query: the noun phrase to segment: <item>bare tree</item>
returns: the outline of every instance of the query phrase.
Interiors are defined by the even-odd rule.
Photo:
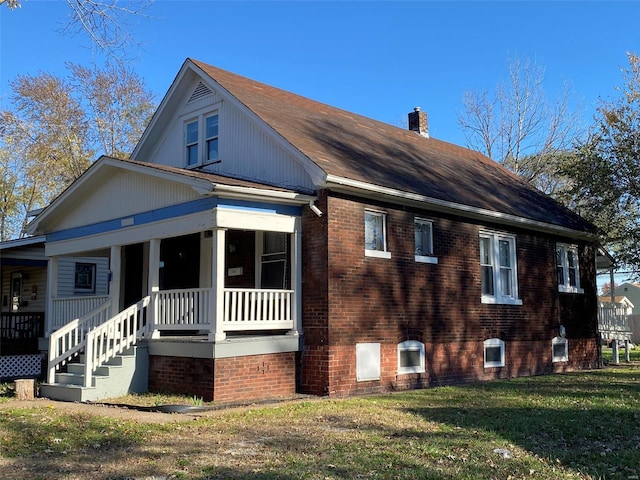
[[[139,44],[131,33],[132,28],[131,19],[144,15],[148,7],[153,4],[155,0],[139,0],[133,1],[111,0],[65,0],[71,10],[70,19],[62,31],[68,31],[72,33],[86,33],[96,47],[112,58],[122,58],[127,47]],[[21,0],[0,0],[0,7],[3,3],[11,10],[21,7]]]
[[[544,67],[526,60],[515,59],[509,62],[507,82],[498,83],[493,95],[486,91],[470,91],[465,93],[463,100],[464,110],[458,116],[458,120],[465,134],[467,145],[486,154],[540,189],[552,194],[555,182],[549,177],[554,177],[557,166],[553,159],[561,153],[569,151],[581,134],[578,110],[571,111],[572,94],[566,82],[558,99],[552,103],[547,100],[544,90]]]

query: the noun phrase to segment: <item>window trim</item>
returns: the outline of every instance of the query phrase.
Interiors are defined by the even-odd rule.
[[[486,264],[492,266],[493,273],[492,277],[494,289],[493,295],[481,293],[481,302],[485,304],[495,304],[522,305],[522,301],[519,297],[517,266],[517,254],[516,235],[501,232],[486,230],[479,231],[479,239],[486,238],[490,239],[491,257],[490,255],[491,264]],[[505,295],[502,293],[503,289],[499,263],[500,257],[499,247],[502,240],[508,241],[511,248],[510,250],[511,270],[512,295]],[[481,274],[483,265],[481,255],[480,264]],[[479,242],[479,254],[481,248]],[[482,273],[480,280],[482,285]]]
[[[438,264],[438,258],[434,254],[433,231],[433,221],[425,218],[419,217],[414,217],[414,262],[421,263]],[[418,224],[429,225],[429,232],[431,251],[429,255],[421,255],[415,254],[416,246],[415,239],[416,227]]]
[[[564,293],[569,293],[584,294],[584,289],[580,286],[579,248],[577,244],[570,244],[561,242],[557,242],[555,251],[556,275],[556,279],[558,282],[558,291]],[[569,250],[573,252],[575,256],[575,274],[576,286],[570,286],[570,277],[568,261],[568,254]],[[559,281],[558,268],[563,268],[563,278],[564,284],[560,284]],[[558,265],[558,253],[561,252],[561,265]]]
[[[74,293],[89,294],[95,294],[96,292],[97,268],[97,264],[89,262],[75,262],[74,267]],[[80,266],[84,267],[88,267],[90,270],[90,287],[86,288],[82,287],[79,287],[78,278],[79,273],[78,269]]]
[[[184,168],[191,169],[197,168],[213,164],[221,163],[220,146],[220,109],[216,108],[211,110],[186,117],[183,122],[183,162]],[[206,127],[208,118],[218,117],[218,135],[211,137],[207,137]],[[217,159],[208,159],[208,142],[215,138],[218,142]],[[187,143],[187,132],[188,126],[195,123],[197,127],[197,142]],[[196,163],[189,163],[189,148],[194,146],[197,148]]]
[[[397,344],[397,372],[399,375],[406,374],[425,373],[426,370],[425,365],[425,348],[424,343],[414,340],[407,340]],[[420,355],[420,363],[418,366],[404,367],[401,366],[401,352],[406,352],[409,351],[418,351]]]
[[[552,354],[552,363],[568,362],[568,340],[564,337],[554,337],[552,340],[552,348],[551,346]],[[563,356],[559,357],[556,356],[554,347],[561,344],[564,344],[565,351]]]
[[[483,345],[483,350],[484,368],[499,368],[505,366],[505,343],[503,340],[496,338],[492,338],[484,340]],[[497,362],[487,361],[487,348],[495,348],[500,347],[500,355],[501,359]]]
[[[365,252],[365,256],[389,259],[391,258],[391,253],[388,249],[387,236],[387,213],[382,211],[370,209],[365,209],[364,214]],[[366,248],[367,215],[371,215],[378,216],[382,218],[383,244],[383,250],[371,249]]]

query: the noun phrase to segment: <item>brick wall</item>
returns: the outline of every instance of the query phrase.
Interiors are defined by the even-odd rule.
[[[149,379],[149,392],[193,395],[201,397],[206,401],[227,402],[249,400],[254,401],[292,395],[296,392],[295,377],[295,352],[212,359],[158,356],[150,356]]]
[[[336,395],[543,373],[595,365],[596,302],[593,245],[581,244],[581,277],[584,294],[558,294],[556,281],[555,243],[564,239],[517,229],[506,229],[498,225],[484,225],[456,217],[381,204],[363,204],[347,196],[329,195],[319,199],[325,214],[321,219],[303,217],[303,308],[304,348],[301,358],[301,390],[310,393]],[[516,242],[519,295],[524,305],[490,305],[481,303],[479,252],[479,232],[482,227],[515,234]],[[387,212],[387,247],[391,254],[391,259],[364,256],[364,207]],[[424,342],[427,352],[427,372],[421,375],[397,377],[396,344],[409,339]],[[366,342],[381,343],[381,379],[373,382],[355,382],[355,344]],[[414,256],[414,220],[416,216],[433,220],[436,264],[416,263]],[[483,369],[483,341],[489,337],[505,340],[508,366],[498,369]],[[570,353],[570,362],[563,366],[551,363],[551,339],[559,334],[559,324],[565,326],[570,349],[579,344],[584,346]],[[327,263],[318,253],[327,250]]]

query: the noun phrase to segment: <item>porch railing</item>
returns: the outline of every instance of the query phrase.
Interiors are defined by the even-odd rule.
[[[599,304],[598,313],[598,330],[605,335],[605,338],[618,339],[629,339],[631,335],[631,329],[629,319],[628,310],[626,306],[618,303],[604,302]]]
[[[91,378],[96,368],[114,358],[147,334],[149,329],[147,323],[147,308],[150,302],[150,297],[148,296],[137,302],[107,321],[89,331],[86,337],[84,376],[84,387],[91,387]]]
[[[265,330],[270,329],[291,329],[295,326],[292,312],[292,306],[293,290],[260,289],[224,288],[224,306],[223,331]]]
[[[107,321],[110,317],[111,301],[107,300],[102,304],[92,310],[85,315],[75,319],[51,333],[49,341],[47,380],[50,384],[54,382],[55,372],[80,353],[84,349],[86,342],[86,336],[90,330]]]
[[[155,319],[153,328],[160,330],[209,330],[211,319],[209,312],[209,305],[211,289],[200,288],[198,289],[162,290],[154,293],[153,298]]]
[[[102,305],[109,300],[109,295],[102,295],[98,296],[90,296],[63,298],[54,299],[52,303],[53,310],[49,315],[51,322],[49,328],[51,331],[56,330],[66,325],[72,320],[78,319],[98,307]]]

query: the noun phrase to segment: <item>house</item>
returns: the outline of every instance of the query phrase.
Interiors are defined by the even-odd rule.
[[[39,341],[45,334],[44,324],[47,299],[47,269],[48,261],[45,255],[45,236],[38,236],[0,242],[0,296],[1,300],[0,313],[0,378],[7,379],[40,375],[42,360],[41,350],[46,349],[48,344],[41,345]],[[59,294],[63,296],[91,296],[96,304],[105,300],[108,296],[108,259],[100,258],[65,257],[61,260],[60,277],[58,284]],[[82,274],[89,268],[93,268],[91,276]],[[74,312],[64,312],[72,316]]]
[[[48,262],[48,306],[45,324],[49,346],[45,397],[93,400],[117,393],[117,388],[183,393],[217,401],[241,401],[303,393],[336,396],[574,370],[599,366],[595,270],[596,238],[594,227],[481,154],[429,137],[426,113],[417,108],[409,114],[409,129],[398,128],[317,102],[187,58],[129,160],[102,157],[28,225],[29,234],[46,236],[45,251]],[[109,293],[97,306],[74,295],[63,295],[58,286],[65,257],[104,258],[109,267]],[[133,357],[127,375],[118,369],[127,358]]]

